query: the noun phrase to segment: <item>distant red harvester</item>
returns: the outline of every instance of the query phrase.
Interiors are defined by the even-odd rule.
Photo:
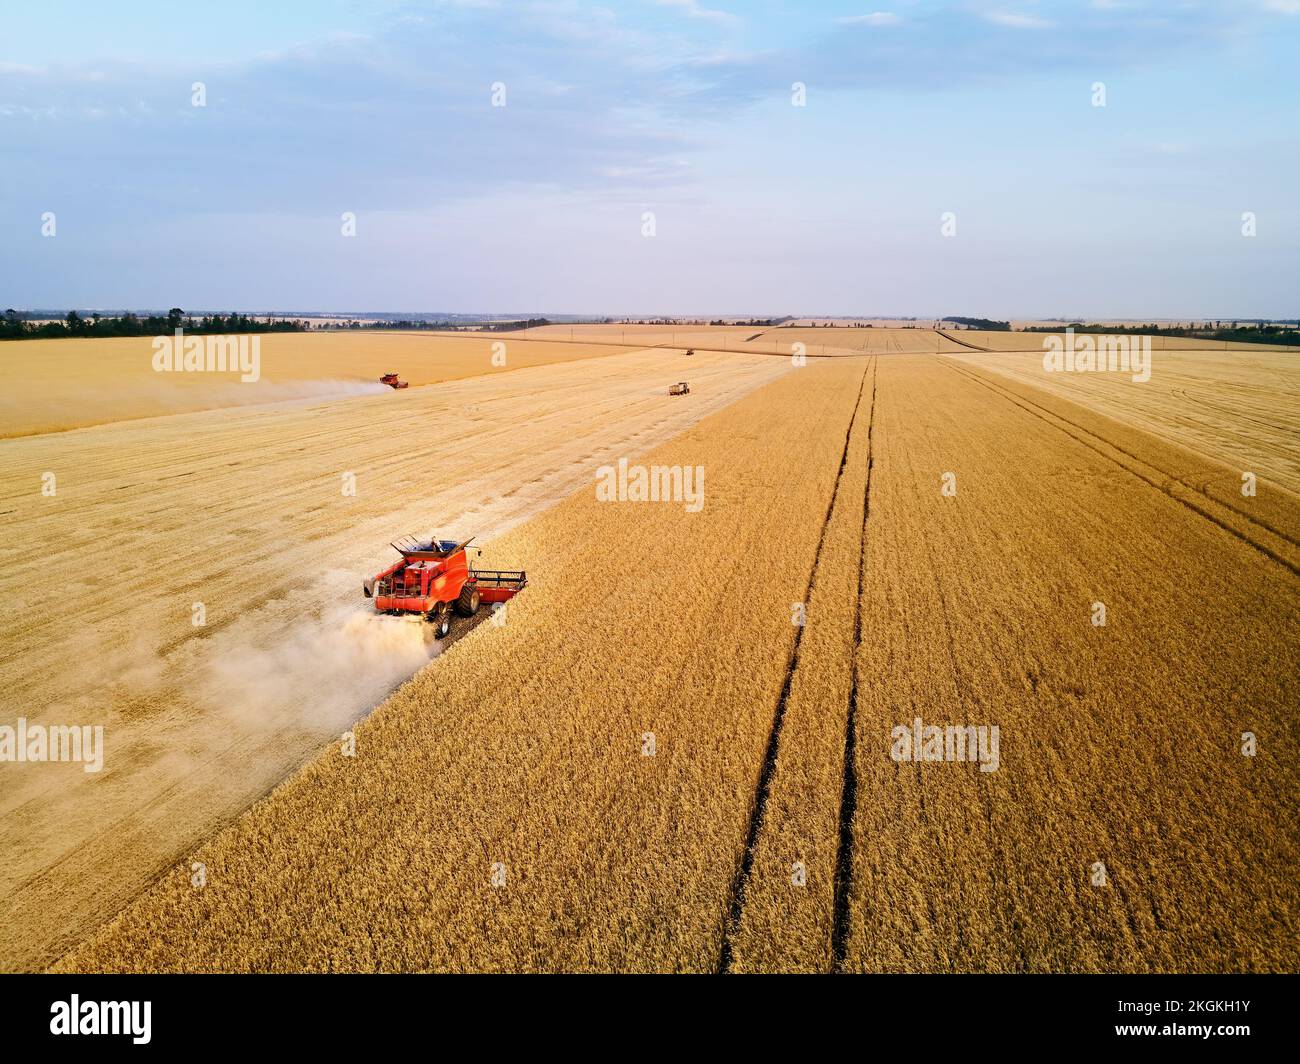
[[[401,560],[376,576],[363,582],[363,595],[373,599],[376,611],[388,614],[421,616],[435,626],[438,639],[446,636],[450,629],[452,609],[464,616],[474,616],[482,603],[506,602],[526,586],[526,572],[520,571],[475,570],[468,566],[466,548],[472,540],[461,542],[432,540],[426,544],[407,537],[391,545],[402,555]]]
[[[403,389],[409,387],[409,382],[401,381],[396,373],[386,373],[379,378],[379,382],[395,389]]]

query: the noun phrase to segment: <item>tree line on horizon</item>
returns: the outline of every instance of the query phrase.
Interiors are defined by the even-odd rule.
[[[235,312],[228,315],[208,314],[198,317],[186,315],[182,308],[172,307],[167,314],[138,315],[129,311],[120,315],[104,316],[96,312],[87,317],[74,310],[68,311],[63,320],[45,321],[31,321],[12,308],[6,310],[0,322],[0,340],[55,338],[156,336],[174,332],[178,329],[197,334],[296,332],[308,330],[311,324],[302,320],[281,320],[261,319]]]
[[[1034,333],[1061,333],[1067,328],[1076,333],[1165,336],[1219,341],[1292,345],[1300,344],[1300,328],[1284,325],[1233,322],[1229,325],[1216,321],[1197,326],[1162,326],[1154,324],[1123,325],[1073,322],[1065,326],[1026,326],[1019,331]]]

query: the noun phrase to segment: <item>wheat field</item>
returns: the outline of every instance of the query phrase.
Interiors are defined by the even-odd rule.
[[[863,529],[866,521],[878,358],[863,369],[856,411],[847,436],[842,468],[811,581],[804,632],[782,717],[768,795],[736,912],[730,914],[728,950],[722,967],[735,972],[789,971],[817,972],[830,970],[835,935],[837,879],[844,788],[845,738],[861,677],[856,675],[855,648],[862,635],[860,627]]]
[[[1262,477],[1256,497],[1233,494],[1234,469],[1106,414],[947,353],[814,361],[744,396],[644,456],[646,462],[704,466],[710,487],[704,509],[599,503],[589,485],[495,541],[491,560],[541,573],[499,627],[481,625],[359,724],[355,759],[331,746],[244,816],[192,851],[124,913],[60,960],[59,970],[996,971],[1273,971],[1296,964],[1296,689],[1300,654],[1300,506],[1283,484]],[[999,730],[995,767],[895,759],[896,729],[914,721]],[[208,885],[192,887],[188,860],[205,865]]]
[[[505,626],[482,626],[357,726],[357,758],[327,748],[309,767],[194,855],[207,869],[207,887],[194,895],[184,868],[172,873],[103,935],[65,961],[65,967],[207,970],[708,970],[718,961],[721,926],[744,837],[753,785],[794,639],[790,603],[802,601],[862,371],[847,361],[788,374],[644,456],[648,463],[705,466],[709,504],[693,515],[680,505],[605,504],[588,488],[494,542],[493,560],[513,559],[539,576],[509,608]],[[801,478],[788,477],[788,440],[800,440]],[[306,867],[324,893],[301,889]],[[500,866],[506,883],[493,887],[493,866]]]
[[[1236,493],[1234,471],[1032,388],[1002,389],[997,374],[972,374],[943,359],[877,359],[873,378],[873,417],[846,459],[868,500],[839,496],[826,533],[840,548],[817,564],[817,585],[836,612],[827,632],[811,623],[805,645],[833,648],[816,668],[806,652],[794,677],[731,966],[731,971],[1287,971],[1296,961],[1294,771],[1297,642],[1300,635],[1300,506],[1283,486],[1270,482],[1253,500]],[[999,726],[1007,754],[995,775],[961,766],[897,763],[889,756],[893,729],[919,718],[937,725]],[[849,594],[852,521],[837,522],[839,507],[862,514],[860,596]],[[1272,736],[1270,756],[1241,757],[1244,734]],[[1104,628],[1091,623],[1096,600],[1111,610]],[[955,495],[940,491],[945,472],[955,475]],[[809,619],[824,616],[814,589]],[[805,882],[791,882],[796,861]]]
[[[373,616],[359,596],[360,580],[392,562],[391,540],[402,534],[440,532],[490,541],[575,490],[598,466],[665,440],[789,367],[771,358],[703,353],[690,360],[691,396],[670,400],[664,393],[681,372],[659,352],[634,352],[350,399],[202,412],[1,441],[0,509],[6,535],[0,550],[0,637],[5,718],[58,723],[101,722],[106,731],[105,769],[92,777],[73,765],[0,765],[0,967],[43,964],[123,905],[179,853],[241,811],[431,658],[419,625]],[[56,474],[54,497],[40,492],[46,472]],[[203,626],[193,625],[195,603],[203,606]],[[355,494],[342,494],[350,473]]]
[[[393,371],[413,386],[506,372],[521,368],[600,357],[626,350],[628,345],[560,342],[511,344],[514,334],[452,335],[355,330],[313,334],[279,333],[259,334],[258,380],[243,381],[241,372],[156,372],[152,337],[34,340],[0,344],[0,369],[7,384],[0,398],[0,438],[56,431],[139,418],[255,404],[289,403],[389,393],[377,378]]]
[[[1228,505],[1174,482],[1188,453],[1145,437],[1142,466],[1128,454],[1144,437],[1112,422],[1085,426],[1080,408],[1030,389],[1000,390],[996,376],[930,361],[881,363],[864,577],[862,675],[890,677],[860,691],[856,735],[857,793],[846,969],[876,971],[1287,971],[1297,961],[1295,792],[1300,600],[1294,543],[1300,534],[1300,508],[1275,484],[1259,492],[1276,506],[1276,535],[1241,495]],[[886,756],[892,727],[913,719],[1001,726],[1003,766],[994,774],[946,764],[896,763]],[[944,472],[956,472],[957,494],[945,498],[938,487]],[[1259,737],[1258,756],[1241,756],[1244,733]],[[1096,601],[1107,607],[1104,627],[1093,624]]]
[[[698,348],[708,350],[742,351],[790,356],[796,344],[802,345],[803,353],[810,357],[837,357],[887,353],[935,353],[965,350],[961,344],[931,329],[912,327],[871,327],[730,326],[646,325],[630,323],[564,326],[558,325],[542,326],[512,334],[527,338],[567,341],[575,344],[600,342],[645,347]]]
[[[479,363],[487,337],[372,336],[443,351],[445,379],[428,387],[146,416],[127,398],[117,422],[1,440],[0,508],[7,527],[0,626],[7,717],[106,722],[106,770],[0,765],[0,954],[4,967],[99,971],[1274,971],[1297,963],[1296,688],[1300,662],[1300,504],[1295,491],[1297,370],[1284,351],[1159,351],[1150,381],[1042,372],[1039,350],[980,352],[926,329],[693,329],[694,357],[659,326],[624,348],[604,325],[568,340],[519,338],[508,350],[583,348],[589,355],[488,374]],[[531,582],[497,623],[460,624],[442,649],[416,624],[367,614],[356,587],[391,558],[391,537],[434,530],[481,535],[486,567],[527,568]],[[600,501],[596,467],[618,460],[704,471],[702,505]],[[923,724],[999,730],[997,766],[897,759],[897,728]],[[791,364],[788,334],[831,339],[834,357]],[[683,378],[692,394],[669,400],[666,385]],[[356,757],[344,756],[340,733],[355,732]]]

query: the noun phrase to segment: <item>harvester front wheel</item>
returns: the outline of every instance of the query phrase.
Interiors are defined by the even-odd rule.
[[[467,582],[463,587],[458,599],[456,609],[462,615],[468,617],[475,615],[479,609],[481,598],[478,588]]]
[[[427,619],[435,626],[435,634],[438,639],[445,638],[449,633],[451,625],[451,616],[450,611],[445,604],[438,604],[429,614]]]

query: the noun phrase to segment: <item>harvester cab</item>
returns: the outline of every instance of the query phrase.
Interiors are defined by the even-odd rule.
[[[470,568],[466,549],[473,539],[463,541],[431,539],[426,542],[410,536],[391,544],[402,556],[400,560],[376,576],[363,582],[363,594],[374,601],[376,612],[422,618],[434,625],[437,638],[444,638],[450,631],[452,611],[467,617],[475,616],[483,602],[491,604],[506,602],[526,586],[526,573],[522,571],[479,570]]]

